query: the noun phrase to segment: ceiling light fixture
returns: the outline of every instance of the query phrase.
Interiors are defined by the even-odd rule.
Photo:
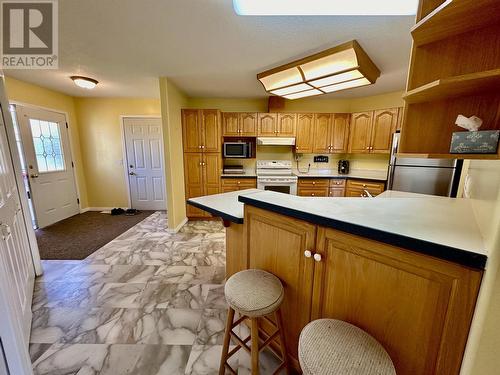
[[[306,0],[233,0],[233,5],[235,12],[239,15],[262,16],[355,16],[376,15],[380,16],[385,15],[415,15],[418,4],[418,0],[383,0],[379,1],[367,0]]]
[[[98,81],[94,79],[88,77],[80,76],[73,76],[69,77],[71,78],[76,86],[86,89],[94,89],[98,83]]]
[[[375,83],[380,74],[380,70],[375,65],[356,40],[354,40],[338,46],[290,63],[269,70],[258,74],[257,78],[262,84],[267,92],[274,95],[281,96],[288,99],[297,99],[303,97],[318,95],[367,85]]]

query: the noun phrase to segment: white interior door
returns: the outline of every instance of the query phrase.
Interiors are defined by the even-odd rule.
[[[21,136],[25,154],[32,198],[37,226],[42,228],[79,213],[79,206],[68,133],[65,116],[59,113],[43,110],[18,106],[17,110]]]
[[[34,280],[34,269],[21,207],[19,193],[15,179],[12,161],[9,149],[3,115],[0,119],[0,271],[0,287],[3,295],[6,295],[15,313],[16,322],[22,332],[27,345],[29,338],[32,317],[31,308]]]
[[[162,135],[160,118],[123,118],[127,161],[128,175],[132,208],[143,210],[166,210],[163,148]]]

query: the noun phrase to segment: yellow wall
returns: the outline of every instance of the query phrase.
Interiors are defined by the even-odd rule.
[[[69,132],[71,149],[76,169],[76,180],[78,188],[81,207],[84,208],[88,207],[88,195],[86,185],[86,177],[82,160],[82,154],[79,136],[79,125],[77,119],[74,98],[70,96],[48,89],[8,77],[5,77],[7,93],[9,101],[45,108],[60,112],[64,112],[67,116],[70,131]]]
[[[181,109],[187,107],[188,103],[187,99],[181,91],[171,82],[163,76],[160,80],[160,94],[165,154],[165,168],[166,174],[168,218],[168,225],[171,230],[177,228],[183,223],[186,217],[184,181],[183,155]]]
[[[325,99],[319,97],[285,101],[285,107],[283,111],[298,112],[331,113],[335,112],[340,113],[348,113],[396,107],[400,107],[404,105],[402,98],[403,91],[398,91],[385,94],[361,98],[341,99]],[[222,111],[228,111],[242,112],[246,111],[263,112],[267,112],[268,108],[268,102],[267,98],[261,99],[215,98],[188,98],[188,108],[213,109],[219,109]]]
[[[160,116],[160,101],[156,99],[116,98],[75,98],[75,104],[80,133],[80,138],[88,195],[89,207],[128,207],[127,182],[124,172],[123,159],[122,129],[120,115],[151,115]]]

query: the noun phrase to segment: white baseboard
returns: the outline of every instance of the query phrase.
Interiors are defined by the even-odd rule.
[[[118,208],[116,207],[88,207],[86,208],[81,210],[81,213],[89,211],[110,211],[114,208]],[[120,207],[125,210],[128,208],[124,207]]]
[[[91,210],[90,207],[85,207],[87,208],[81,208],[80,210],[80,214],[83,213],[87,212]]]
[[[177,227],[172,229],[173,228],[168,228],[167,231],[169,233],[175,233],[179,232],[180,229],[188,222],[188,218],[186,217]]]

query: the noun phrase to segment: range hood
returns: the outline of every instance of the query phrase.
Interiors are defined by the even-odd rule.
[[[266,146],[294,146],[295,144],[295,138],[293,137],[288,138],[282,137],[258,137],[257,140],[257,145]]]

